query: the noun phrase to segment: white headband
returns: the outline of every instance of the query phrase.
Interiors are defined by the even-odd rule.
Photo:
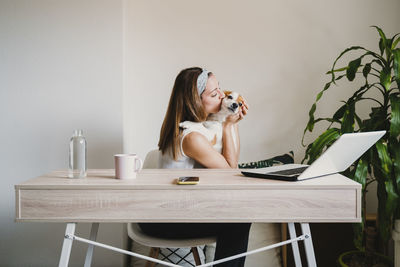
[[[199,95],[201,96],[201,95],[204,91],[205,90],[208,78],[208,74],[211,73],[205,69],[202,69],[202,73],[198,76],[197,81],[197,87]]]

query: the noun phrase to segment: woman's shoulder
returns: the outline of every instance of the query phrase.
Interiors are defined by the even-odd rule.
[[[185,155],[190,157],[194,155],[202,154],[206,154],[209,153],[214,150],[212,146],[214,141],[215,144],[215,140],[209,141],[204,135],[198,132],[192,132],[188,134],[187,135],[182,142],[182,151]]]
[[[209,143],[205,135],[201,133],[196,131],[193,131],[185,135],[185,137],[182,142],[184,143],[182,144],[200,144],[204,142],[205,142]]]

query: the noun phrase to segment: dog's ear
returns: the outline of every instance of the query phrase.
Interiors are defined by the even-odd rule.
[[[233,92],[231,91],[224,91],[225,96],[227,96],[231,94]]]

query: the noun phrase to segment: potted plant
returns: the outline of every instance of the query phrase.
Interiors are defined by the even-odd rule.
[[[400,40],[399,33],[388,39],[384,33],[378,26],[372,26],[379,32],[379,52],[374,52],[359,46],[353,46],[344,50],[335,60],[330,71],[326,73],[330,76],[330,80],[318,94],[309,112],[309,120],[303,134],[302,142],[304,147],[304,137],[307,132],[312,132],[316,123],[327,122],[327,128],[323,133],[307,146],[304,161],[311,163],[343,133],[385,130],[387,131],[384,137],[379,141],[343,174],[362,184],[362,222],[354,225],[354,245],[358,249],[357,253],[348,253],[342,256],[340,261],[353,258],[357,255],[368,262],[365,266],[372,266],[377,251],[367,245],[365,234],[367,229],[365,217],[366,213],[366,200],[365,195],[368,185],[374,181],[377,181],[378,212],[377,223],[377,229],[379,244],[379,252],[386,256],[388,252],[388,242],[390,238],[394,220],[400,218],[400,205],[399,201],[400,189],[400,75],[400,51],[398,47]],[[347,78],[349,82],[362,79],[363,83],[361,87],[356,87],[352,96],[348,98],[330,118],[316,118],[315,114],[317,103],[328,89],[343,78]],[[359,105],[368,105],[371,109],[368,118],[360,118],[359,113]],[[356,57],[343,67],[337,68],[337,66],[344,55],[352,55],[358,53]],[[379,95],[371,98],[371,92]]]

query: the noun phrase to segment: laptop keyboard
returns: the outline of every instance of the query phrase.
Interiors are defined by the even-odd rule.
[[[272,172],[268,172],[268,174],[272,174],[285,175],[290,175],[301,174],[304,170],[308,168],[308,166],[304,167],[301,167],[290,169],[278,171]]]

